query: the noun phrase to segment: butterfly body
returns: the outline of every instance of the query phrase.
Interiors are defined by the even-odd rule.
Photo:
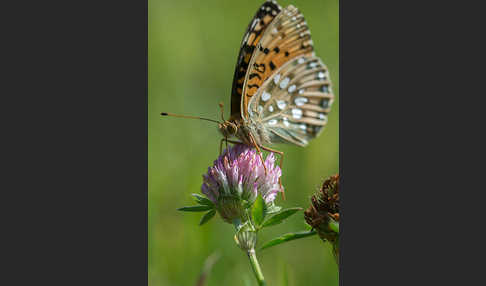
[[[251,118],[247,120],[240,118],[231,119],[222,123],[218,127],[223,137],[230,139],[234,137],[240,140],[244,144],[252,146],[255,145],[259,146],[268,145],[272,143],[269,132],[264,125],[254,122]]]

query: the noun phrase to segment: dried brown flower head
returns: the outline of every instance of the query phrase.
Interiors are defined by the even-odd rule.
[[[304,213],[306,222],[314,229],[317,231],[321,239],[330,241],[332,243],[336,241],[338,237],[338,232],[329,224],[334,224],[339,223],[340,214],[339,213],[340,206],[339,197],[339,174],[332,176],[325,180],[319,192],[311,197],[311,205]]]

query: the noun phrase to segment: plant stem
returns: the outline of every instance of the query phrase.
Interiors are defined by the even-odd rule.
[[[334,243],[332,245],[332,249],[334,256],[336,262],[339,268],[339,265],[339,237],[338,237]]]
[[[266,282],[264,280],[263,274],[260,268],[260,266],[256,257],[256,254],[254,249],[250,249],[247,253],[250,260],[251,265],[256,278],[259,286],[266,286]]]

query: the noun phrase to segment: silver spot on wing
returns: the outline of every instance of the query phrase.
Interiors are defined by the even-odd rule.
[[[297,106],[301,106],[308,102],[308,99],[305,97],[296,97],[294,101]]]
[[[263,91],[263,92],[261,96],[261,100],[265,102],[269,100],[271,98],[271,94],[266,91]]]
[[[286,88],[289,82],[290,82],[290,78],[289,77],[285,77],[280,83],[280,85],[279,85],[281,89],[282,89]]]
[[[302,118],[303,112],[302,110],[297,108],[293,108],[291,111],[292,112],[292,116],[296,119],[298,119]]]

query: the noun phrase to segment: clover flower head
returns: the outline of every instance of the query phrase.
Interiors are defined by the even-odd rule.
[[[260,193],[266,204],[271,204],[281,190],[279,180],[281,174],[281,170],[275,163],[275,158],[272,152],[267,156],[265,162],[263,162],[256,150],[246,145],[239,144],[232,147],[228,147],[218,159],[214,161],[213,166],[209,167],[207,173],[203,175],[203,183],[201,189],[202,193],[208,197],[217,207],[222,218],[228,222],[240,217],[245,208],[251,205]]]

